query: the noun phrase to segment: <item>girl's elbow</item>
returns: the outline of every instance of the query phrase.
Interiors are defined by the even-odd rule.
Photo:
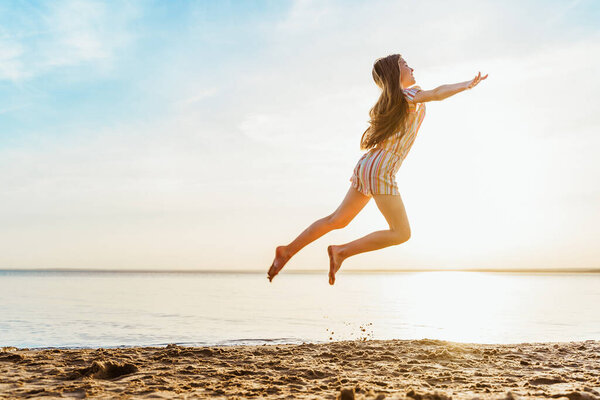
[[[437,88],[432,91],[431,100],[432,101],[442,101],[445,97],[443,96],[443,92],[438,88]]]
[[[438,101],[443,99],[443,98],[440,91],[436,89],[431,89],[433,90],[430,90],[418,92],[414,99],[415,104],[416,103],[423,103],[433,101]]]

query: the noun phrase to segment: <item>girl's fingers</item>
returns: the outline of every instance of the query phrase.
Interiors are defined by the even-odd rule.
[[[468,86],[469,89],[474,87],[482,80],[486,79],[488,76],[488,74],[481,76],[481,72],[479,71],[477,75],[472,80]]]

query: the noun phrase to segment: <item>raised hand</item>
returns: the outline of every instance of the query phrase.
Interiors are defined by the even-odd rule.
[[[472,80],[468,83],[466,89],[470,89],[474,87],[482,80],[486,79],[488,75],[488,74],[482,77],[481,74],[481,72],[479,72],[477,76]]]

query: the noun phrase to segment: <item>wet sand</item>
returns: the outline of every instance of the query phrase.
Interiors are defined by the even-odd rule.
[[[209,398],[237,399],[256,398],[279,399],[397,399],[420,400],[471,399],[567,398],[571,400],[600,400],[600,341],[557,343],[530,343],[503,345],[468,344],[425,339],[421,340],[361,341],[345,341],[320,344],[218,347],[185,347],[179,346],[108,349],[55,349],[33,350],[5,347],[0,350],[0,399],[25,398]]]

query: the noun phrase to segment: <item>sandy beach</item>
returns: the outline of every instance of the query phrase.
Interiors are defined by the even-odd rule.
[[[347,341],[318,344],[218,347],[184,347],[172,344],[165,347],[142,347],[111,349],[51,349],[35,350],[4,347],[0,353],[0,398],[206,398],[241,399],[245,398],[360,399],[500,399],[537,398],[600,399],[600,341],[557,343],[529,343],[502,345],[468,344],[424,339],[420,340],[362,341]]]

